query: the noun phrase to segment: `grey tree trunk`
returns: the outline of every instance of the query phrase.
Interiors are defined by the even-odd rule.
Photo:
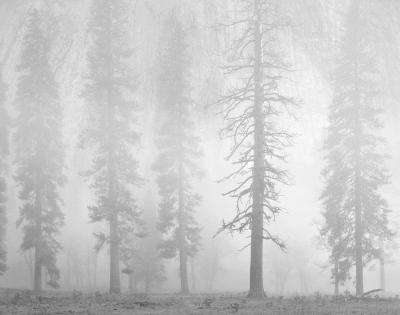
[[[181,288],[181,293],[185,294],[189,294],[188,276],[187,267],[187,257],[185,243],[184,227],[183,202],[183,192],[182,183],[180,179],[179,198],[179,225],[178,229],[179,237],[178,243],[179,249],[180,274]]]
[[[336,259],[335,263],[335,267],[334,265],[335,270],[334,273],[335,273],[334,284],[334,294],[335,296],[339,295],[339,279],[338,275],[339,269],[338,261]]]
[[[363,231],[362,213],[361,190],[360,184],[361,180],[361,150],[360,146],[362,133],[362,128],[359,114],[357,110],[356,116],[355,129],[356,144],[357,148],[356,150],[355,173],[355,185],[354,189],[355,195],[355,230],[356,262],[356,295],[360,297],[363,293],[363,251],[362,247]],[[355,66],[355,74],[354,72],[355,88],[354,101],[359,111],[361,105],[359,87],[359,66],[356,59]],[[359,14],[358,10],[359,6],[359,1],[355,0],[356,17],[357,19]],[[358,39],[358,21],[355,21],[355,26],[356,42]],[[358,49],[358,44],[355,42],[355,49]],[[359,54],[357,50],[355,54]]]
[[[255,44],[254,52],[255,62],[254,69],[255,91],[253,119],[254,119],[254,157],[253,180],[253,200],[251,220],[251,251],[250,274],[250,284],[249,297],[256,298],[260,298],[265,297],[263,285],[263,210],[264,188],[264,131],[263,94],[262,82],[263,78],[262,61],[262,41],[261,18],[261,9],[260,0],[255,0],[255,16],[256,18],[254,27],[255,37],[254,46]]]
[[[41,293],[42,289],[42,264],[40,252],[40,249],[38,245],[36,245],[35,248],[34,270],[34,292],[37,293]]]
[[[380,262],[380,288],[384,291],[386,290],[386,286],[385,271],[385,255],[384,251],[383,244],[381,245]]]
[[[355,184],[354,190],[355,196],[355,230],[356,272],[356,295],[360,297],[363,293],[363,251],[362,247],[363,231],[362,212],[361,191],[360,183],[361,179],[361,172],[360,168],[361,160],[361,150],[360,146],[361,136],[361,124],[360,119],[357,113],[356,122],[356,139],[357,151],[356,149]],[[356,103],[359,109],[360,104],[359,95],[356,89]],[[358,80],[358,74],[356,74],[356,80]]]
[[[178,176],[179,176],[178,183],[179,187],[178,188],[178,228],[178,244],[180,268],[181,294],[188,294],[189,292],[188,276],[187,265],[187,258],[185,236],[185,217],[184,213],[185,209],[184,196],[184,163],[183,151],[182,142],[182,110],[180,106],[179,117],[178,116],[179,129],[179,137]]]
[[[42,270],[43,264],[41,251],[40,244],[36,244],[34,248],[35,252],[34,261],[34,292],[37,293],[41,293],[42,289]],[[42,235],[42,224],[40,220],[40,219],[42,211],[41,203],[42,205],[41,198],[41,193],[40,189],[36,189],[36,192],[35,207],[37,210],[39,215],[37,219],[36,226],[38,233],[38,234],[41,239]]]
[[[114,293],[117,294],[121,293],[120,284],[120,269],[119,252],[118,227],[118,222],[116,214],[112,214],[110,222],[110,293]]]
[[[131,273],[129,276],[129,293],[132,294],[136,293],[137,291],[136,279],[135,278],[134,273]]]
[[[191,257],[190,261],[191,269],[191,278],[192,292],[196,292],[197,289],[196,284],[196,277],[195,266],[194,257]]]
[[[363,261],[362,254],[363,256],[362,245],[362,233],[363,235],[362,228],[361,209],[361,205],[357,200],[356,209],[356,224],[355,228],[356,240],[356,295],[360,297],[363,293]],[[359,199],[359,194],[357,194],[356,199]]]

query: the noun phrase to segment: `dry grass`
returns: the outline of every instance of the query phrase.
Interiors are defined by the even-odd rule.
[[[300,315],[325,315],[348,314],[354,315],[358,314],[369,315],[389,314],[396,315],[400,314],[400,301],[396,298],[382,298],[376,297],[360,300],[343,297],[333,297],[317,295],[311,297],[275,298],[267,298],[261,301],[249,300],[244,295],[234,294],[180,296],[176,295],[133,295],[113,296],[106,294],[98,294],[85,295],[78,292],[70,293],[49,293],[37,298],[28,291],[14,291],[9,290],[1,292],[0,307],[0,314],[15,314],[19,315],[26,314],[32,315],[37,314],[43,315],[47,314],[114,315],[143,314],[149,315],[154,314],[189,315],[193,314],[225,314]]]

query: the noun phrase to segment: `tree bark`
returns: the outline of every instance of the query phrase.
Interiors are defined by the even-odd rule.
[[[359,201],[356,201],[356,224],[355,228],[356,240],[356,295],[360,297],[363,293],[363,260],[362,255],[363,257],[362,244],[362,239],[363,231],[362,233],[361,205]],[[359,194],[358,193],[355,200],[359,199]]]
[[[360,145],[362,133],[361,119],[359,111],[361,106],[359,86],[359,69],[358,60],[355,60],[355,96],[354,94],[355,101],[355,105],[357,108],[355,126],[355,142],[356,150],[355,173],[355,185],[354,189],[355,195],[355,230],[356,262],[356,295],[360,297],[363,293],[363,251],[362,247],[363,231],[362,213],[361,190],[361,150]],[[358,28],[359,22],[357,19],[354,23],[356,28],[355,33],[356,40],[355,41],[354,46],[356,50],[355,55],[358,56]],[[355,0],[356,20],[359,16],[359,0]]]
[[[34,292],[37,294],[42,292],[42,262],[39,245],[36,245],[35,248],[34,270]]]
[[[192,287],[192,291],[195,292],[196,292],[197,288],[196,287],[196,277],[195,268],[194,257],[191,257],[190,261],[191,269],[191,278],[192,284],[191,282]]]
[[[183,196],[184,196],[182,184],[182,180],[180,178],[179,197],[179,203],[178,207],[179,217],[178,235],[179,239],[178,241],[179,251],[180,273],[181,289],[181,294],[188,294],[189,292],[188,278],[187,267],[187,256],[186,252],[184,228],[183,201]],[[180,176],[181,178],[182,174],[181,172]]]
[[[385,271],[385,256],[383,244],[381,244],[380,262],[380,288],[384,291],[386,290],[386,286]]]
[[[334,272],[334,294],[335,296],[339,295],[339,275],[338,277],[339,269],[339,265],[337,260],[335,261]]]
[[[186,226],[184,211],[185,204],[184,199],[185,192],[184,191],[184,162],[182,136],[182,104],[179,104],[179,109],[178,126],[179,130],[178,135],[179,139],[178,164],[178,203],[178,244],[180,268],[181,294],[188,294],[189,292],[188,276],[187,267],[187,252],[185,238],[185,224]]]
[[[362,208],[360,187],[361,175],[360,165],[361,161],[360,143],[361,135],[361,125],[360,119],[358,114],[356,120],[356,155],[355,178],[355,185],[354,189],[355,195],[355,233],[356,275],[356,295],[360,297],[363,293],[363,256],[362,241],[363,237],[362,214]],[[359,106],[360,104],[358,99],[356,106]],[[356,97],[358,98],[358,94]]]
[[[254,152],[253,183],[253,200],[251,220],[251,251],[250,274],[250,284],[249,297],[256,298],[260,298],[265,297],[263,285],[263,210],[264,188],[264,131],[263,94],[262,82],[263,78],[262,61],[262,42],[261,19],[261,9],[260,0],[255,0],[255,19],[254,23],[255,41],[254,55],[255,59],[254,72],[255,90],[253,118],[255,127],[254,138]]]
[[[41,192],[40,188],[36,188],[36,192],[35,207],[37,211],[36,225],[37,233],[37,237],[39,237],[39,241],[37,238],[34,250],[35,250],[34,265],[34,292],[37,294],[42,292],[42,278],[43,260],[41,247],[42,245],[42,206]],[[40,182],[40,175],[37,175],[37,186]]]
[[[117,294],[121,293],[120,284],[120,271],[119,250],[118,229],[118,225],[117,214],[113,213],[111,216],[110,225],[110,293],[114,293]]]
[[[129,293],[132,294],[136,293],[137,291],[136,281],[134,273],[131,273],[129,276]]]

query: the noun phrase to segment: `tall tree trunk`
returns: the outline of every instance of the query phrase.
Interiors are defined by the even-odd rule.
[[[134,273],[130,273],[132,274],[129,274],[129,293],[132,294],[136,293],[137,292],[136,287],[136,281]]]
[[[335,260],[334,273],[334,294],[335,296],[339,295],[339,275],[338,277],[339,269],[339,265],[337,260]]]
[[[255,56],[254,77],[255,82],[254,117],[255,132],[254,133],[254,149],[253,188],[253,200],[251,222],[251,251],[250,274],[250,284],[249,297],[258,298],[264,297],[263,278],[263,210],[264,188],[264,133],[263,92],[262,83],[263,77],[262,62],[262,41],[261,18],[261,9],[260,0],[255,0],[255,13],[256,19],[254,23],[255,40],[254,43],[255,47],[254,52]]]
[[[150,293],[151,289],[151,278],[152,274],[151,273],[151,269],[150,271],[147,265],[145,268],[145,293],[148,294]]]
[[[34,270],[34,292],[37,293],[41,293],[42,289],[42,266],[41,251],[39,245],[36,245],[35,248]]]
[[[385,256],[383,244],[381,244],[380,262],[380,288],[384,291],[386,290],[385,267]]]
[[[356,295],[360,297],[363,293],[363,256],[362,241],[363,237],[362,214],[361,191],[360,190],[361,172],[360,168],[361,158],[360,146],[361,132],[361,122],[358,116],[356,119],[356,141],[358,146],[356,156],[355,184],[355,230],[356,272]],[[357,104],[359,105],[359,101]]]
[[[355,185],[354,189],[355,195],[355,230],[356,262],[356,295],[360,297],[363,293],[363,251],[362,247],[363,231],[362,212],[361,189],[361,150],[360,146],[362,135],[362,129],[360,115],[359,111],[360,111],[361,104],[359,86],[359,69],[358,60],[355,60],[355,74],[354,72],[355,88],[354,101],[357,108],[355,126],[356,153],[355,170]],[[359,21],[357,20],[355,22],[356,32],[355,30],[356,38],[355,43],[356,55],[358,55],[358,33]],[[359,18],[359,0],[355,0],[356,19]]]
[[[69,250],[67,253],[66,260],[67,266],[65,284],[66,287],[69,291],[71,288],[71,274],[70,257],[69,258],[70,253]]]
[[[36,194],[35,205],[35,209],[37,210],[36,227],[40,241],[38,245],[38,240],[36,240],[36,244],[34,248],[35,252],[34,261],[34,293],[41,293],[42,289],[42,273],[43,265],[42,248],[41,250],[42,242],[42,221],[41,223],[42,217],[42,209],[41,192],[39,188],[37,188],[35,194]],[[36,180],[40,184],[40,177],[38,174]]]
[[[91,291],[93,290],[92,284],[91,273],[91,260],[90,253],[91,255],[90,249],[88,246],[87,251],[87,257],[86,266],[87,282],[88,290]]]
[[[181,186],[179,189],[179,225],[178,229],[179,237],[178,243],[179,249],[180,273],[181,289],[181,293],[185,294],[189,294],[188,276],[187,269],[187,258],[185,242],[184,228],[183,201],[183,189]]]
[[[358,202],[356,208],[356,226],[355,230],[356,238],[356,295],[360,297],[363,293],[363,261],[362,254],[363,256],[362,245],[362,229],[361,208]]]
[[[196,279],[195,266],[194,257],[191,257],[190,261],[191,269],[191,275],[192,287],[192,291],[195,292],[197,290],[196,285]]]
[[[178,169],[178,186],[179,184],[178,191],[178,226],[178,245],[179,249],[180,271],[181,293],[185,294],[189,294],[188,274],[187,269],[187,257],[185,237],[185,224],[186,226],[184,211],[185,211],[184,206],[185,206],[184,199],[184,166],[183,164],[184,162],[182,138],[182,108],[180,103],[179,112],[178,123],[179,133],[178,138],[179,136]]]
[[[97,252],[95,252],[94,255],[94,264],[93,277],[94,277],[93,281],[94,285],[94,289],[97,290],[97,257],[98,259],[97,254]]]
[[[120,269],[119,252],[118,227],[118,223],[117,214],[112,213],[110,223],[110,293],[114,293],[117,294],[121,293],[120,284]]]

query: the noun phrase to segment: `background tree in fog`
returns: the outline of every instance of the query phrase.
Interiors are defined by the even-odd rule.
[[[157,181],[161,198],[159,206],[159,222],[158,227],[164,236],[160,246],[162,257],[168,258],[179,257],[181,288],[182,293],[189,293],[187,266],[188,257],[192,257],[199,250],[200,230],[194,216],[194,211],[201,201],[200,195],[195,192],[193,186],[194,179],[201,177],[201,172],[198,166],[198,162],[201,155],[199,147],[200,140],[194,134],[195,126],[193,119],[193,110],[194,104],[191,98],[191,64],[187,35],[181,23],[174,13],[172,14],[165,24],[164,33],[164,45],[162,49],[159,83],[159,101],[158,116],[159,126],[155,143],[159,153],[154,164],[154,170],[158,173]]]
[[[22,251],[34,250],[34,291],[42,291],[42,269],[46,270],[50,280],[48,284],[54,287],[58,287],[59,271],[56,265],[56,256],[61,247],[56,237],[64,223],[64,215],[62,211],[62,201],[58,190],[67,182],[63,173],[64,165],[64,150],[61,131],[62,125],[62,107],[59,100],[58,87],[49,60],[50,49],[51,43],[41,28],[40,13],[37,9],[32,9],[29,15],[25,34],[23,38],[20,59],[17,69],[18,79],[15,103],[16,116],[14,137],[15,147],[15,160],[16,170],[15,179],[20,188],[19,197],[22,203],[17,226],[23,226],[24,235],[21,247]]]
[[[328,137],[325,143],[326,157],[326,168],[324,173],[326,185],[322,198],[325,208],[324,216],[325,222],[323,233],[327,236],[331,249],[331,256],[336,264],[348,260],[356,266],[356,293],[360,296],[363,292],[363,267],[374,258],[379,258],[381,240],[391,239],[393,235],[389,228],[388,216],[390,212],[387,203],[380,193],[380,188],[388,182],[388,176],[385,167],[384,140],[378,135],[383,126],[380,120],[381,108],[377,83],[379,73],[374,42],[371,37],[371,25],[359,0],[353,0],[344,23],[344,34],[341,41],[333,81],[334,97],[330,107]]]
[[[160,239],[156,236],[159,232],[152,229],[147,229],[146,234],[140,241],[136,243],[137,248],[133,248],[128,245],[123,251],[123,258],[125,265],[123,272],[127,274],[129,278],[129,289],[130,293],[136,293],[140,291],[148,294],[154,292],[154,289],[159,289],[161,285],[166,279],[164,266],[157,248]]]
[[[282,165],[285,159],[285,148],[289,143],[290,134],[279,126],[279,118],[294,101],[281,92],[281,84],[285,79],[284,74],[291,69],[284,61],[279,46],[279,32],[284,27],[283,18],[276,14],[275,1],[270,0],[236,1],[237,13],[233,21],[228,24],[230,32],[238,34],[233,40],[229,56],[230,63],[225,67],[227,77],[234,81],[233,86],[227,95],[220,100],[226,125],[221,132],[222,137],[233,140],[233,145],[228,158],[238,168],[224,179],[238,179],[239,183],[225,194],[236,199],[236,215],[228,222],[223,223],[223,230],[243,232],[251,229],[250,296],[257,298],[264,296],[263,279],[263,240],[271,241],[284,248],[282,241],[267,227],[282,210],[279,204],[279,196],[277,185],[287,183],[287,175]]]
[[[136,79],[130,66],[130,61],[133,53],[128,44],[127,31],[127,2],[122,0],[100,0],[93,3],[91,11],[91,20],[89,25],[90,47],[87,55],[88,71],[83,95],[87,104],[88,125],[81,138],[82,147],[92,150],[94,157],[91,168],[86,174],[91,180],[91,187],[96,197],[95,205],[89,207],[91,222],[104,222],[108,224],[109,232],[95,234],[98,239],[97,249],[102,248],[104,244],[108,243],[110,247],[110,293],[120,293],[120,245],[124,237],[132,237],[132,234],[141,234],[141,224],[140,213],[131,190],[141,182],[140,178],[137,172],[138,163],[133,155],[133,151],[139,143],[140,138],[137,130],[137,115],[138,105],[134,99],[134,95],[136,87]]]
[[[325,246],[330,250],[329,262],[331,267],[331,273],[334,284],[334,294],[339,295],[339,286],[350,278],[350,274],[351,262],[349,258],[348,246],[345,232],[346,228],[346,222],[347,218],[346,213],[338,211],[342,205],[343,196],[345,193],[345,186],[342,181],[344,174],[341,165],[340,153],[336,151],[330,151],[326,157],[327,165],[323,172],[323,176],[326,180],[324,189],[321,198],[324,207],[323,216],[323,225],[320,229],[320,234]]]
[[[6,215],[6,193],[7,187],[6,183],[7,171],[7,157],[9,153],[9,125],[10,125],[8,113],[6,109],[6,88],[5,84],[2,79],[2,68],[0,64],[0,275],[3,275],[7,268],[6,266],[7,254],[5,237],[7,220]]]
[[[158,250],[158,246],[161,240],[161,235],[156,226],[157,220],[157,211],[153,192],[150,190],[145,194],[143,210],[143,217],[146,224],[146,234],[139,242],[135,242],[134,247],[130,248],[131,243],[126,246],[127,253],[125,262],[129,276],[131,293],[135,292],[141,287],[145,293],[151,293],[155,288],[159,288],[162,283],[166,280],[164,264]]]

